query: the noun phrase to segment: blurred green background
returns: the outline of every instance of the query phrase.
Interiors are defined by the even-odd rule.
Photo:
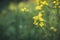
[[[35,10],[36,5],[37,7],[36,1],[38,0],[0,0],[0,40],[60,40],[60,7],[59,9],[58,6],[60,6],[60,4],[58,5],[56,5],[57,7],[55,8],[53,8],[54,4],[50,3],[56,0],[47,0],[47,2],[50,4],[47,6],[43,6],[43,12],[44,10],[43,17],[45,20],[45,25],[42,29],[40,26],[37,26],[33,24],[34,20],[33,17],[37,15],[38,15],[38,13],[42,11],[38,10]],[[57,29],[55,30],[54,31],[50,29],[51,27]],[[60,0],[58,0],[57,4],[59,2],[60,3],[60,1]],[[46,0],[39,0],[41,1],[45,1]]]

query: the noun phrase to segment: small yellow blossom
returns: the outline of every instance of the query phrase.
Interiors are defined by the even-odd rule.
[[[39,26],[40,24],[40,27],[42,27],[44,26],[44,22],[40,22]]]
[[[54,27],[49,28],[54,32],[56,32],[58,30]]]
[[[33,18],[34,20],[38,20],[38,16],[34,16]]]
[[[33,24],[36,24],[36,20],[34,20]]]
[[[38,23],[34,24],[37,25],[38,25]]]
[[[52,2],[56,5],[59,5],[59,2],[57,1]]]
[[[48,5],[47,1],[43,1],[42,3],[41,1],[41,4],[46,5]]]
[[[40,21],[44,21],[44,19],[40,17],[39,20]]]
[[[38,25],[41,27],[45,26],[44,25],[44,19],[41,17],[43,16],[42,12],[38,12],[40,13],[38,15],[33,17],[34,21],[33,24]],[[40,22],[40,23],[39,24],[39,22]]]
[[[25,8],[21,8],[21,10],[22,12],[29,11],[28,9],[24,7]]]
[[[53,1],[54,4],[58,2],[54,1]]]
[[[41,7],[43,7],[42,3],[40,6]]]
[[[38,24],[37,20],[34,20],[33,24],[35,25],[39,25]]]
[[[41,6],[37,6],[36,5],[35,10],[42,10],[42,7]]]
[[[43,15],[40,11],[38,15],[40,17],[42,17]]]
[[[26,9],[27,8],[21,8],[21,10],[23,13]]]
[[[34,23],[34,25],[38,25],[38,23]]]

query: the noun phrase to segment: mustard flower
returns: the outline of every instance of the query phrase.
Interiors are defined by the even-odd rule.
[[[34,16],[33,18],[34,20],[38,20],[38,16]]]
[[[26,12],[30,10],[25,7],[23,8],[21,8],[22,13],[23,12]]]
[[[40,11],[38,15],[40,17],[42,17],[43,15]]]
[[[49,28],[54,32],[57,32],[57,29],[54,27]]]
[[[54,4],[58,2],[54,1],[53,1]]]
[[[42,10],[42,7],[38,5],[38,6],[35,7],[35,10]]]
[[[44,22],[40,22],[39,24],[41,28],[42,27],[44,26]]]
[[[32,24],[37,25],[38,25],[38,22]]]
[[[41,17],[40,16],[39,21],[43,21],[45,20]]]
[[[41,4],[44,5],[48,5],[48,2],[46,1],[41,1]]]

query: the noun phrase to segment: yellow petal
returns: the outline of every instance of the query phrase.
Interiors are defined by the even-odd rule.
[[[43,16],[43,15],[40,11],[38,15],[39,17]]]
[[[38,20],[38,16],[34,16],[33,18],[34,20]]]
[[[44,21],[44,19],[40,17],[39,20],[40,21]]]
[[[41,27],[45,26],[44,25],[43,21],[42,23],[41,21],[39,25],[41,26],[39,27]]]
[[[36,5],[35,10],[41,10],[43,9],[39,6],[37,6]]]

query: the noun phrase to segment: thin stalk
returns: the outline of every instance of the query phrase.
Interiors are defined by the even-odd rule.
[[[20,22],[19,24],[20,21],[19,16],[18,7],[16,7],[16,13],[17,13],[15,18],[16,22],[15,24],[16,32],[16,40],[19,40],[19,26]],[[16,4],[17,4],[17,0],[16,0]]]

